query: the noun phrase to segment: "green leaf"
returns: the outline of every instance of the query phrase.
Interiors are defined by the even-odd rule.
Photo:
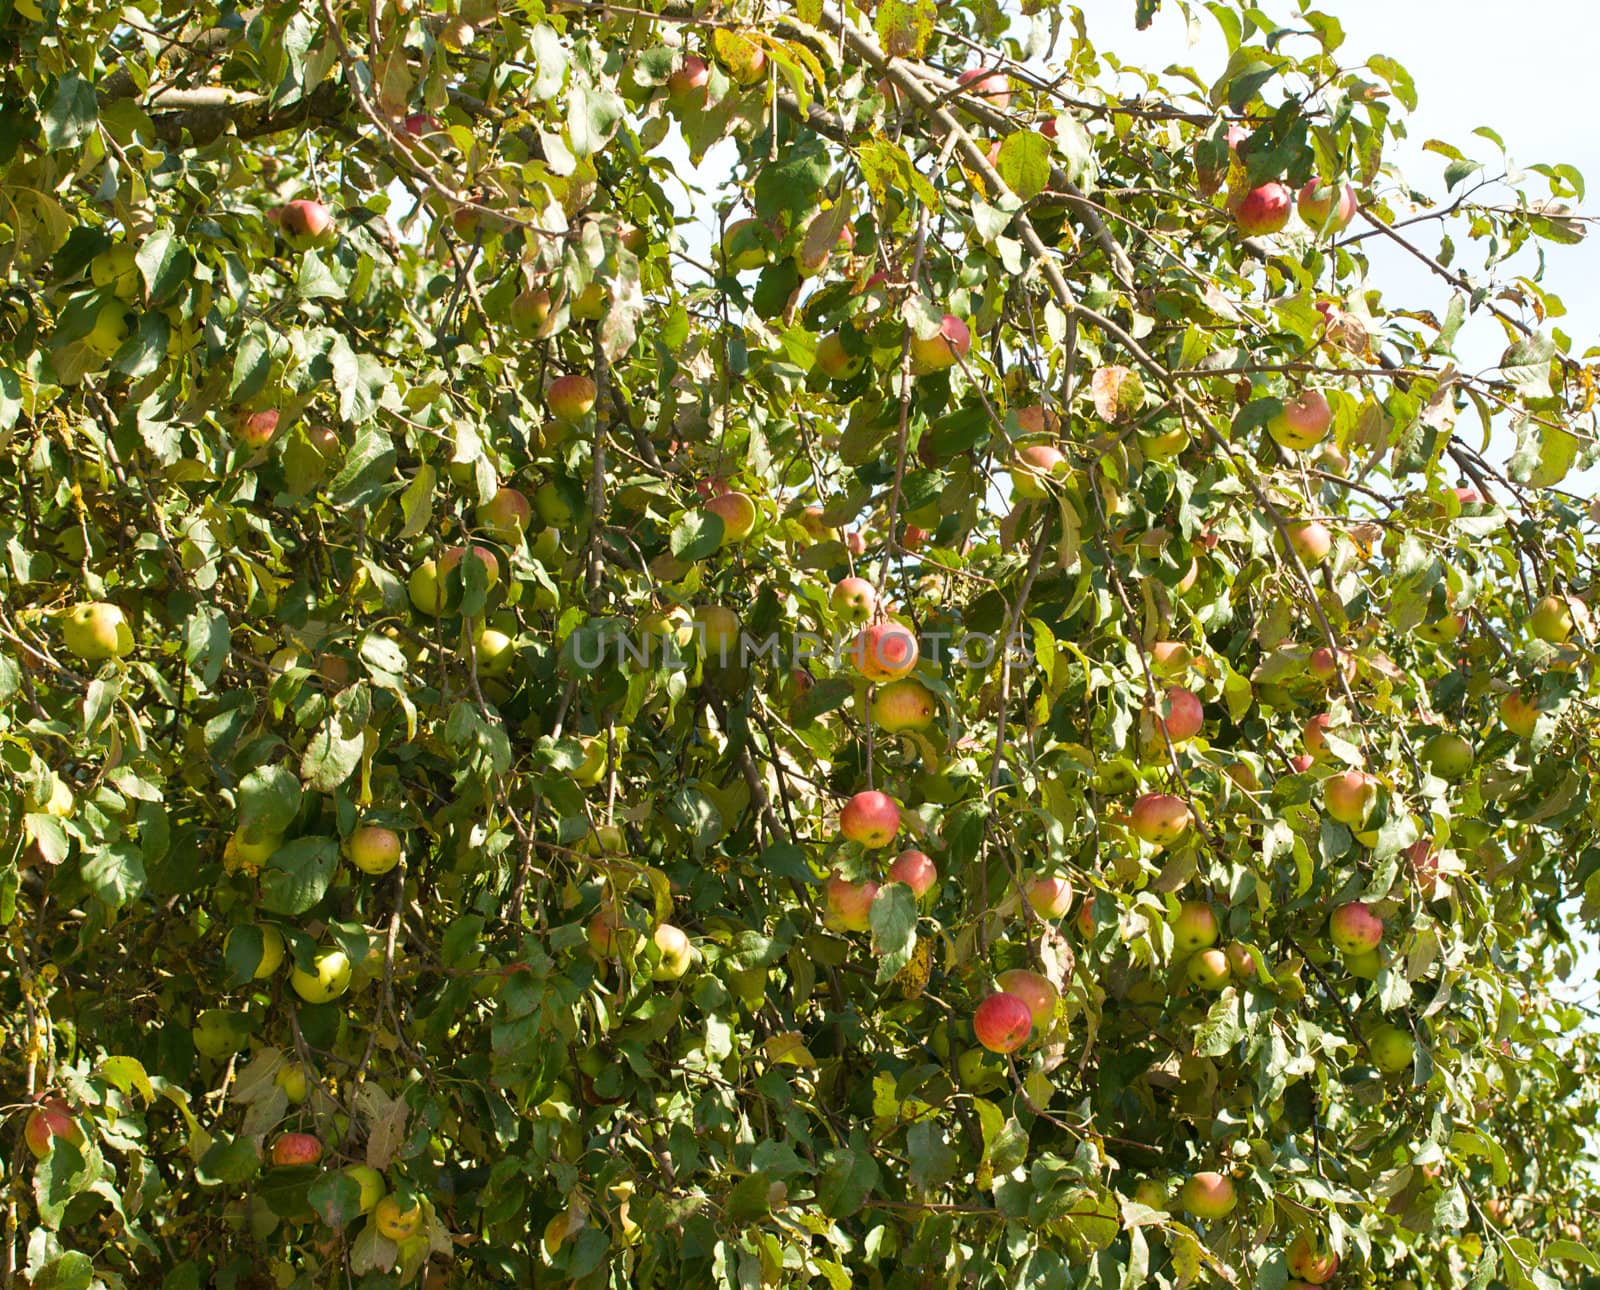
[[[895,882],[883,884],[872,903],[870,913],[873,952],[879,959],[876,981],[880,985],[890,980],[909,962],[916,943],[917,901],[910,888],[904,883]]]
[[[720,546],[725,528],[721,517],[711,512],[695,509],[684,513],[671,532],[670,547],[672,554],[680,560],[691,561],[702,559],[714,553]]]
[[[340,1170],[331,1170],[322,1174],[308,1189],[307,1200],[323,1223],[334,1229],[341,1229],[360,1216],[361,1187],[357,1181]]]
[[[190,617],[186,626],[186,662],[199,672],[202,681],[207,688],[215,685],[231,652],[231,628],[226,614],[217,606],[199,606]]]
[[[1209,1009],[1206,1017],[1195,1030],[1194,1041],[1196,1054],[1203,1057],[1220,1057],[1226,1054],[1245,1037],[1247,1032],[1241,994],[1232,986],[1225,988]]]
[[[960,1160],[957,1152],[949,1146],[943,1126],[931,1120],[925,1120],[914,1123],[907,1132],[907,1146],[910,1162],[908,1175],[913,1185],[925,1192],[930,1192],[954,1177]]]
[[[301,257],[296,277],[295,291],[302,300],[326,299],[343,299],[345,295],[344,288],[314,250],[308,250]]]
[[[995,167],[1006,186],[1022,200],[1027,202],[1049,188],[1052,151],[1051,142],[1041,134],[1031,130],[1018,130],[1007,136],[1001,146]]]
[[[825,1214],[834,1219],[846,1218],[859,1211],[878,1185],[880,1172],[877,1162],[866,1147],[854,1145],[831,1149],[823,1155],[823,1167],[817,1181],[817,1199]]]
[[[162,304],[190,281],[194,266],[193,255],[170,226],[158,226],[140,244],[135,260],[143,281],[146,297],[152,305]]]
[[[299,810],[301,797],[301,781],[286,767],[279,763],[260,767],[246,775],[239,785],[238,826],[241,831],[253,837],[267,837],[281,835],[288,827]]]
[[[348,452],[340,470],[328,486],[330,503],[337,507],[356,508],[370,505],[381,497],[393,478],[397,461],[397,452],[393,439],[382,427],[372,424],[362,428]]]
[[[45,145],[52,151],[71,149],[96,126],[97,119],[97,100],[93,85],[74,72],[69,72],[60,78],[43,114],[42,121]]]
[[[237,1185],[252,1179],[259,1171],[261,1162],[255,1145],[247,1136],[215,1141],[204,1154],[196,1167],[196,1176],[202,1185],[213,1186],[228,1184]]]
[[[319,902],[328,890],[339,861],[339,851],[336,841],[326,837],[307,837],[294,840],[279,848],[260,871],[261,907],[271,913],[293,916],[305,913]]]
[[[345,781],[359,762],[364,744],[363,733],[359,727],[352,728],[347,715],[335,713],[329,716],[313,735],[307,745],[300,768],[300,777],[306,788],[314,792],[331,792]]]
[[[143,893],[147,881],[141,850],[131,842],[116,842],[104,845],[84,856],[81,869],[83,880],[98,898],[114,908],[119,908]]]
[[[154,1101],[155,1093],[144,1065],[135,1058],[128,1056],[112,1056],[103,1060],[98,1067],[98,1074],[116,1087],[125,1095],[134,1090],[138,1091],[147,1105]]]
[[[79,1251],[69,1250],[50,1260],[33,1273],[28,1283],[33,1290],[88,1290],[94,1284],[95,1276],[93,1262],[89,1256]]]

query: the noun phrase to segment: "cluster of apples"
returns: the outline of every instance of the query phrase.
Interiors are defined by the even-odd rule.
[[[1321,236],[1330,236],[1344,231],[1360,207],[1352,185],[1335,180],[1313,179],[1305,184],[1297,194],[1286,184],[1275,180],[1256,186],[1235,199],[1230,207],[1237,227],[1247,238],[1282,232],[1296,209],[1304,225]],[[1204,195],[1215,193],[1220,186],[1224,172],[1197,162],[1197,186]],[[1227,131],[1226,142],[1229,159],[1236,158],[1250,135],[1243,125],[1235,122]]]
[[[408,1201],[389,1191],[383,1174],[368,1164],[352,1164],[337,1171],[356,1185],[358,1214],[367,1216],[380,1234],[397,1243],[407,1241],[421,1230],[424,1214],[421,1202],[415,1199]],[[269,1149],[269,1159],[272,1165],[282,1168],[311,1168],[322,1162],[325,1144],[316,1135],[302,1132],[285,1132],[275,1138]]]

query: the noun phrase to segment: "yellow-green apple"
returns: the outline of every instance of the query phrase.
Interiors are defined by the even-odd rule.
[[[1027,884],[1024,893],[1031,908],[1043,919],[1057,919],[1063,917],[1072,906],[1073,892],[1069,879],[1060,875],[1044,875],[1035,878]]]
[[[96,287],[111,286],[114,295],[125,303],[133,301],[139,293],[139,273],[134,248],[125,243],[117,243],[95,257],[90,266],[91,278]]]
[[[1181,424],[1175,422],[1156,428],[1139,431],[1137,435],[1140,448],[1146,458],[1161,461],[1170,460],[1180,455],[1190,444],[1191,437],[1187,429]]]
[[[476,518],[478,527],[489,536],[513,546],[520,542],[532,515],[532,506],[526,496],[515,488],[501,487],[489,501],[477,507]]]
[[[358,1212],[363,1215],[371,1213],[387,1192],[386,1184],[382,1174],[371,1166],[360,1164],[345,1167],[342,1172],[345,1176],[355,1182],[359,1190]]]
[[[308,972],[296,965],[291,971],[290,982],[292,988],[304,1001],[314,1004],[326,1003],[341,996],[349,989],[352,973],[352,964],[343,950],[335,947],[327,947],[317,950],[312,959],[312,970]]]
[[[311,1134],[291,1132],[278,1135],[269,1151],[272,1164],[280,1166],[304,1166],[317,1164],[322,1157],[323,1147],[321,1140]]]
[[[827,881],[824,892],[826,919],[829,925],[840,930],[856,932],[869,930],[871,906],[879,891],[879,885],[870,881],[850,881],[835,872]]]
[[[864,622],[871,618],[877,602],[876,592],[872,583],[863,577],[849,576],[840,580],[831,591],[830,602],[834,611],[847,621]]]
[[[1149,647],[1149,657],[1151,669],[1154,674],[1161,677],[1167,677],[1181,674],[1188,669],[1192,662],[1191,652],[1187,646],[1179,642],[1167,641],[1156,641]]]
[[[897,680],[911,672],[918,660],[919,648],[916,636],[910,629],[895,622],[881,622],[863,628],[850,647],[850,656],[858,672],[868,680],[880,682]]]
[[[1330,778],[1324,786],[1324,798],[1329,815],[1338,822],[1354,827],[1363,825],[1377,800],[1378,780],[1365,772],[1352,769]]]
[[[1341,904],[1332,911],[1329,922],[1329,937],[1340,954],[1351,955],[1374,951],[1382,941],[1385,923],[1367,904],[1358,901]]]
[[[703,656],[724,664],[737,661],[739,650],[740,620],[734,611],[723,606],[708,605],[697,607],[694,612],[695,629],[699,639]]]
[[[814,359],[815,369],[831,380],[848,380],[859,374],[866,366],[866,355],[851,353],[846,347],[840,333],[836,332],[823,337],[818,343]]]
[[[1028,1005],[1021,997],[1000,990],[986,998],[976,1008],[973,1018],[974,1034],[980,1044],[989,1051],[1004,1054],[1014,1052],[1026,1043],[1033,1031],[1033,1015]]]
[[[1422,758],[1436,776],[1449,782],[1457,781],[1471,770],[1474,760],[1474,751],[1470,742],[1462,736],[1454,732],[1440,731],[1427,740],[1421,750]]]
[[[925,853],[916,849],[907,849],[897,856],[887,870],[887,881],[903,883],[910,888],[914,896],[919,899],[933,887],[938,877],[937,866]]]
[[[840,820],[840,832],[844,838],[870,849],[876,849],[888,845],[899,831],[900,815],[897,804],[886,794],[876,790],[863,790],[850,798],[841,811]]]
[[[1188,829],[1192,820],[1190,810],[1183,800],[1169,794],[1149,793],[1137,799],[1132,807],[1130,821],[1133,832],[1142,840],[1161,846],[1167,846],[1181,838]]]
[[[191,1029],[191,1038],[195,1048],[201,1055],[219,1060],[238,1052],[246,1046],[249,1036],[248,1022],[241,1014],[222,1009],[208,1009],[200,1013]]]
[[[1204,727],[1204,709],[1198,697],[1185,687],[1173,686],[1168,688],[1162,699],[1157,719],[1169,738],[1174,744],[1186,741],[1199,733]]]
[[[445,599],[445,589],[443,579],[440,573],[437,560],[429,558],[418,563],[409,574],[407,585],[409,598],[413,606],[420,612],[435,616],[442,615]]]
[[[1170,921],[1175,946],[1180,954],[1189,954],[1215,945],[1220,935],[1219,923],[1210,905],[1203,902],[1185,902]]]
[[[1520,692],[1512,692],[1504,696],[1499,706],[1500,720],[1511,732],[1524,739],[1531,738],[1535,730],[1539,714],[1536,702]]]
[[[124,657],[135,647],[132,632],[120,607],[106,602],[87,602],[75,606],[61,618],[62,640],[67,650],[81,659],[93,661]]]
[[[757,509],[752,499],[745,493],[733,491],[716,494],[704,503],[703,510],[719,517],[723,525],[721,541],[724,545],[744,540],[754,529],[757,517]]]
[[[581,374],[567,374],[554,379],[546,390],[546,404],[552,416],[559,421],[571,425],[579,424],[594,409],[597,393],[595,382],[589,377]]]
[[[604,313],[608,304],[609,296],[603,283],[598,281],[590,281],[573,299],[569,307],[570,317],[575,320],[588,321],[599,319]]]
[[[81,1144],[84,1140],[83,1134],[65,1102],[58,1098],[51,1098],[38,1105],[29,1113],[24,1126],[24,1136],[27,1147],[36,1158],[43,1159],[52,1150],[54,1139],[61,1138],[75,1145]]]
[[[1464,613],[1453,612],[1442,615],[1438,618],[1418,624],[1414,629],[1414,633],[1419,639],[1432,644],[1449,644],[1458,639],[1465,628],[1466,620]]]
[[[667,82],[667,95],[672,106],[681,110],[701,107],[705,104],[709,77],[709,65],[704,58],[694,54],[685,55],[681,64],[669,76]]]
[[[1235,220],[1239,231],[1249,238],[1279,232],[1287,225],[1294,202],[1289,188],[1280,182],[1269,182],[1249,191],[1239,203],[1235,212]]]
[[[480,676],[491,678],[503,677],[509,673],[515,661],[515,644],[512,637],[495,628],[483,628],[474,639],[474,654]]]
[[[539,334],[549,318],[553,302],[549,290],[543,287],[535,288],[522,289],[512,300],[509,309],[509,317],[512,329],[522,336],[533,336]]]
[[[304,1066],[296,1062],[284,1062],[278,1069],[274,1076],[274,1083],[283,1090],[287,1101],[291,1104],[298,1104],[304,1101],[309,1091],[309,1083]]]
[[[234,831],[224,848],[224,864],[229,872],[244,872],[253,874],[275,854],[282,844],[281,835],[260,833],[242,829]]]
[[[1009,81],[1003,73],[992,69],[976,68],[962,72],[958,78],[958,83],[965,92],[986,101],[996,109],[1003,110],[1009,107],[1011,97]]]
[[[536,487],[533,499],[534,508],[544,526],[550,529],[561,529],[570,526],[575,517],[573,509],[553,480],[545,480]],[[534,554],[539,555],[539,549],[536,544]]]
[[[1200,951],[1189,958],[1186,967],[1186,975],[1193,986],[1206,991],[1220,991],[1230,981],[1231,969],[1229,960],[1223,949],[1209,948]]]
[[[1289,522],[1284,529],[1290,546],[1306,565],[1315,565],[1326,559],[1332,548],[1332,535],[1329,529],[1318,520]]]
[[[421,1226],[423,1217],[420,1203],[413,1203],[408,1207],[402,1205],[395,1195],[389,1194],[377,1201],[372,1213],[372,1220],[380,1234],[397,1243],[404,1242],[417,1233]]]
[[[1353,188],[1349,184],[1323,183],[1312,179],[1301,189],[1297,201],[1300,217],[1313,231],[1325,234],[1337,234],[1347,227],[1356,213],[1357,201]]]
[[[995,980],[1000,990],[1021,1000],[1028,1007],[1033,1027],[1042,1031],[1048,1029],[1054,1017],[1059,1000],[1059,992],[1053,983],[1044,975],[1025,969],[1010,969],[999,974]]]
[[[1195,1217],[1207,1220],[1216,1220],[1227,1216],[1236,1207],[1237,1197],[1233,1182],[1223,1175],[1212,1171],[1201,1171],[1189,1177],[1180,1189],[1179,1202],[1184,1210]]]
[[[1375,1064],[1379,1070],[1387,1074],[1397,1073],[1413,1064],[1415,1049],[1414,1040],[1407,1032],[1393,1025],[1384,1025],[1375,1030],[1368,1039],[1368,1046]]]
[[[1237,941],[1228,945],[1225,950],[1232,976],[1242,981],[1257,975],[1254,957],[1245,945]]]
[[[1346,970],[1354,977],[1366,980],[1374,980],[1383,967],[1382,956],[1375,950],[1344,956],[1343,961]]]
[[[970,351],[971,337],[967,324],[955,315],[944,314],[938,329],[932,336],[925,338],[913,335],[910,345],[913,372],[920,374],[933,373],[953,366]]]
[[[743,218],[726,226],[721,241],[723,260],[727,267],[735,271],[746,271],[763,267],[769,259],[768,228],[757,218]]]
[[[886,730],[892,732],[925,730],[933,726],[936,709],[936,700],[933,692],[915,677],[906,677],[879,687],[874,695],[871,708],[873,720]]]
[[[802,529],[813,542],[838,541],[840,536],[837,529],[826,522],[823,507],[815,505],[808,505],[801,510],[796,518]]]
[[[1530,630],[1537,639],[1552,644],[1562,643],[1570,639],[1574,626],[1574,618],[1570,603],[1565,597],[1553,595],[1544,598],[1536,605],[1529,619]]]
[[[257,980],[269,978],[282,964],[285,954],[285,944],[281,934],[276,928],[269,925],[258,925],[261,941],[260,956],[252,972],[252,978]],[[238,928],[230,930],[224,941],[224,952],[225,956]]]
[[[1321,757],[1326,750],[1326,735],[1332,724],[1332,716],[1326,712],[1314,716],[1307,720],[1302,730],[1302,740],[1304,748],[1315,757]]]
[[[1272,439],[1281,446],[1292,451],[1305,451],[1322,442],[1332,425],[1333,413],[1326,396],[1318,389],[1305,389],[1283,404],[1282,409],[1268,421],[1267,428]]]
[[[1032,444],[1020,448],[1008,469],[1014,493],[1019,497],[1037,499],[1045,496],[1048,482],[1065,458],[1059,449],[1047,444]]]
[[[652,971],[653,979],[661,982],[677,980],[685,975],[692,963],[693,953],[688,936],[680,929],[669,923],[660,923],[654,931],[652,939],[660,957]]]
[[[98,310],[94,324],[83,340],[90,350],[103,357],[109,357],[117,352],[130,334],[125,306],[120,303],[106,303]]]
[[[402,848],[400,835],[392,829],[374,825],[363,825],[353,830],[346,843],[346,852],[356,868],[370,875],[383,875],[393,870],[401,860]]]
[[[1136,1202],[1156,1211],[1165,1211],[1170,1201],[1169,1186],[1161,1179],[1147,1178],[1140,1181],[1134,1189],[1132,1199]]]

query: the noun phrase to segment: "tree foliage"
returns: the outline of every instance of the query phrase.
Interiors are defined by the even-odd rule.
[[[1542,250],[1581,238],[1582,176],[1562,164],[1512,168],[1492,131],[1425,146],[1446,161],[1442,193],[1417,194],[1387,160],[1416,96],[1400,63],[1348,49],[1333,14],[1219,2],[1190,8],[1227,39],[1221,77],[1129,67],[1095,47],[1071,6],[881,0],[875,7],[287,0],[263,4],[0,0],[0,233],[7,281],[0,321],[0,875],[9,1183],[6,1285],[1283,1286],[1330,1272],[1341,1285],[1557,1287],[1594,1273],[1596,1041],[1573,997],[1574,929],[1600,915],[1591,518],[1561,482],[1595,457],[1595,357],[1563,333]],[[1432,271],[1436,294],[1404,301],[1368,275],[1376,246],[1402,248]],[[1463,371],[1453,349],[1464,325],[1504,330],[1498,367]],[[718,184],[693,190],[672,158],[713,153]],[[972,1024],[982,1022],[1021,1026],[1021,1047],[989,1053]],[[1331,207],[1271,227],[1302,187]],[[921,640],[914,685],[892,683],[905,639]],[[852,841],[887,810],[893,843]]]

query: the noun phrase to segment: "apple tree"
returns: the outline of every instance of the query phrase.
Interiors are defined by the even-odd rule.
[[[1512,167],[1492,130],[1426,146],[1444,164],[1414,189],[1391,160],[1416,94],[1396,59],[1348,47],[1336,15],[1302,2],[1169,4],[1224,37],[1225,67],[1158,71],[1119,62],[1068,4],[455,0],[0,0],[0,774],[5,1209],[0,1285],[46,1287],[469,1286],[1544,1287],[1597,1284],[1599,1051],[1578,964],[1600,914],[1593,518],[1571,487],[1596,455],[1596,352],[1566,333],[1544,258],[1585,235],[1582,176],[1566,164]],[[1424,268],[1431,290],[1386,289],[1397,256]],[[1489,334],[1501,356],[1486,369],[1457,352]]]

